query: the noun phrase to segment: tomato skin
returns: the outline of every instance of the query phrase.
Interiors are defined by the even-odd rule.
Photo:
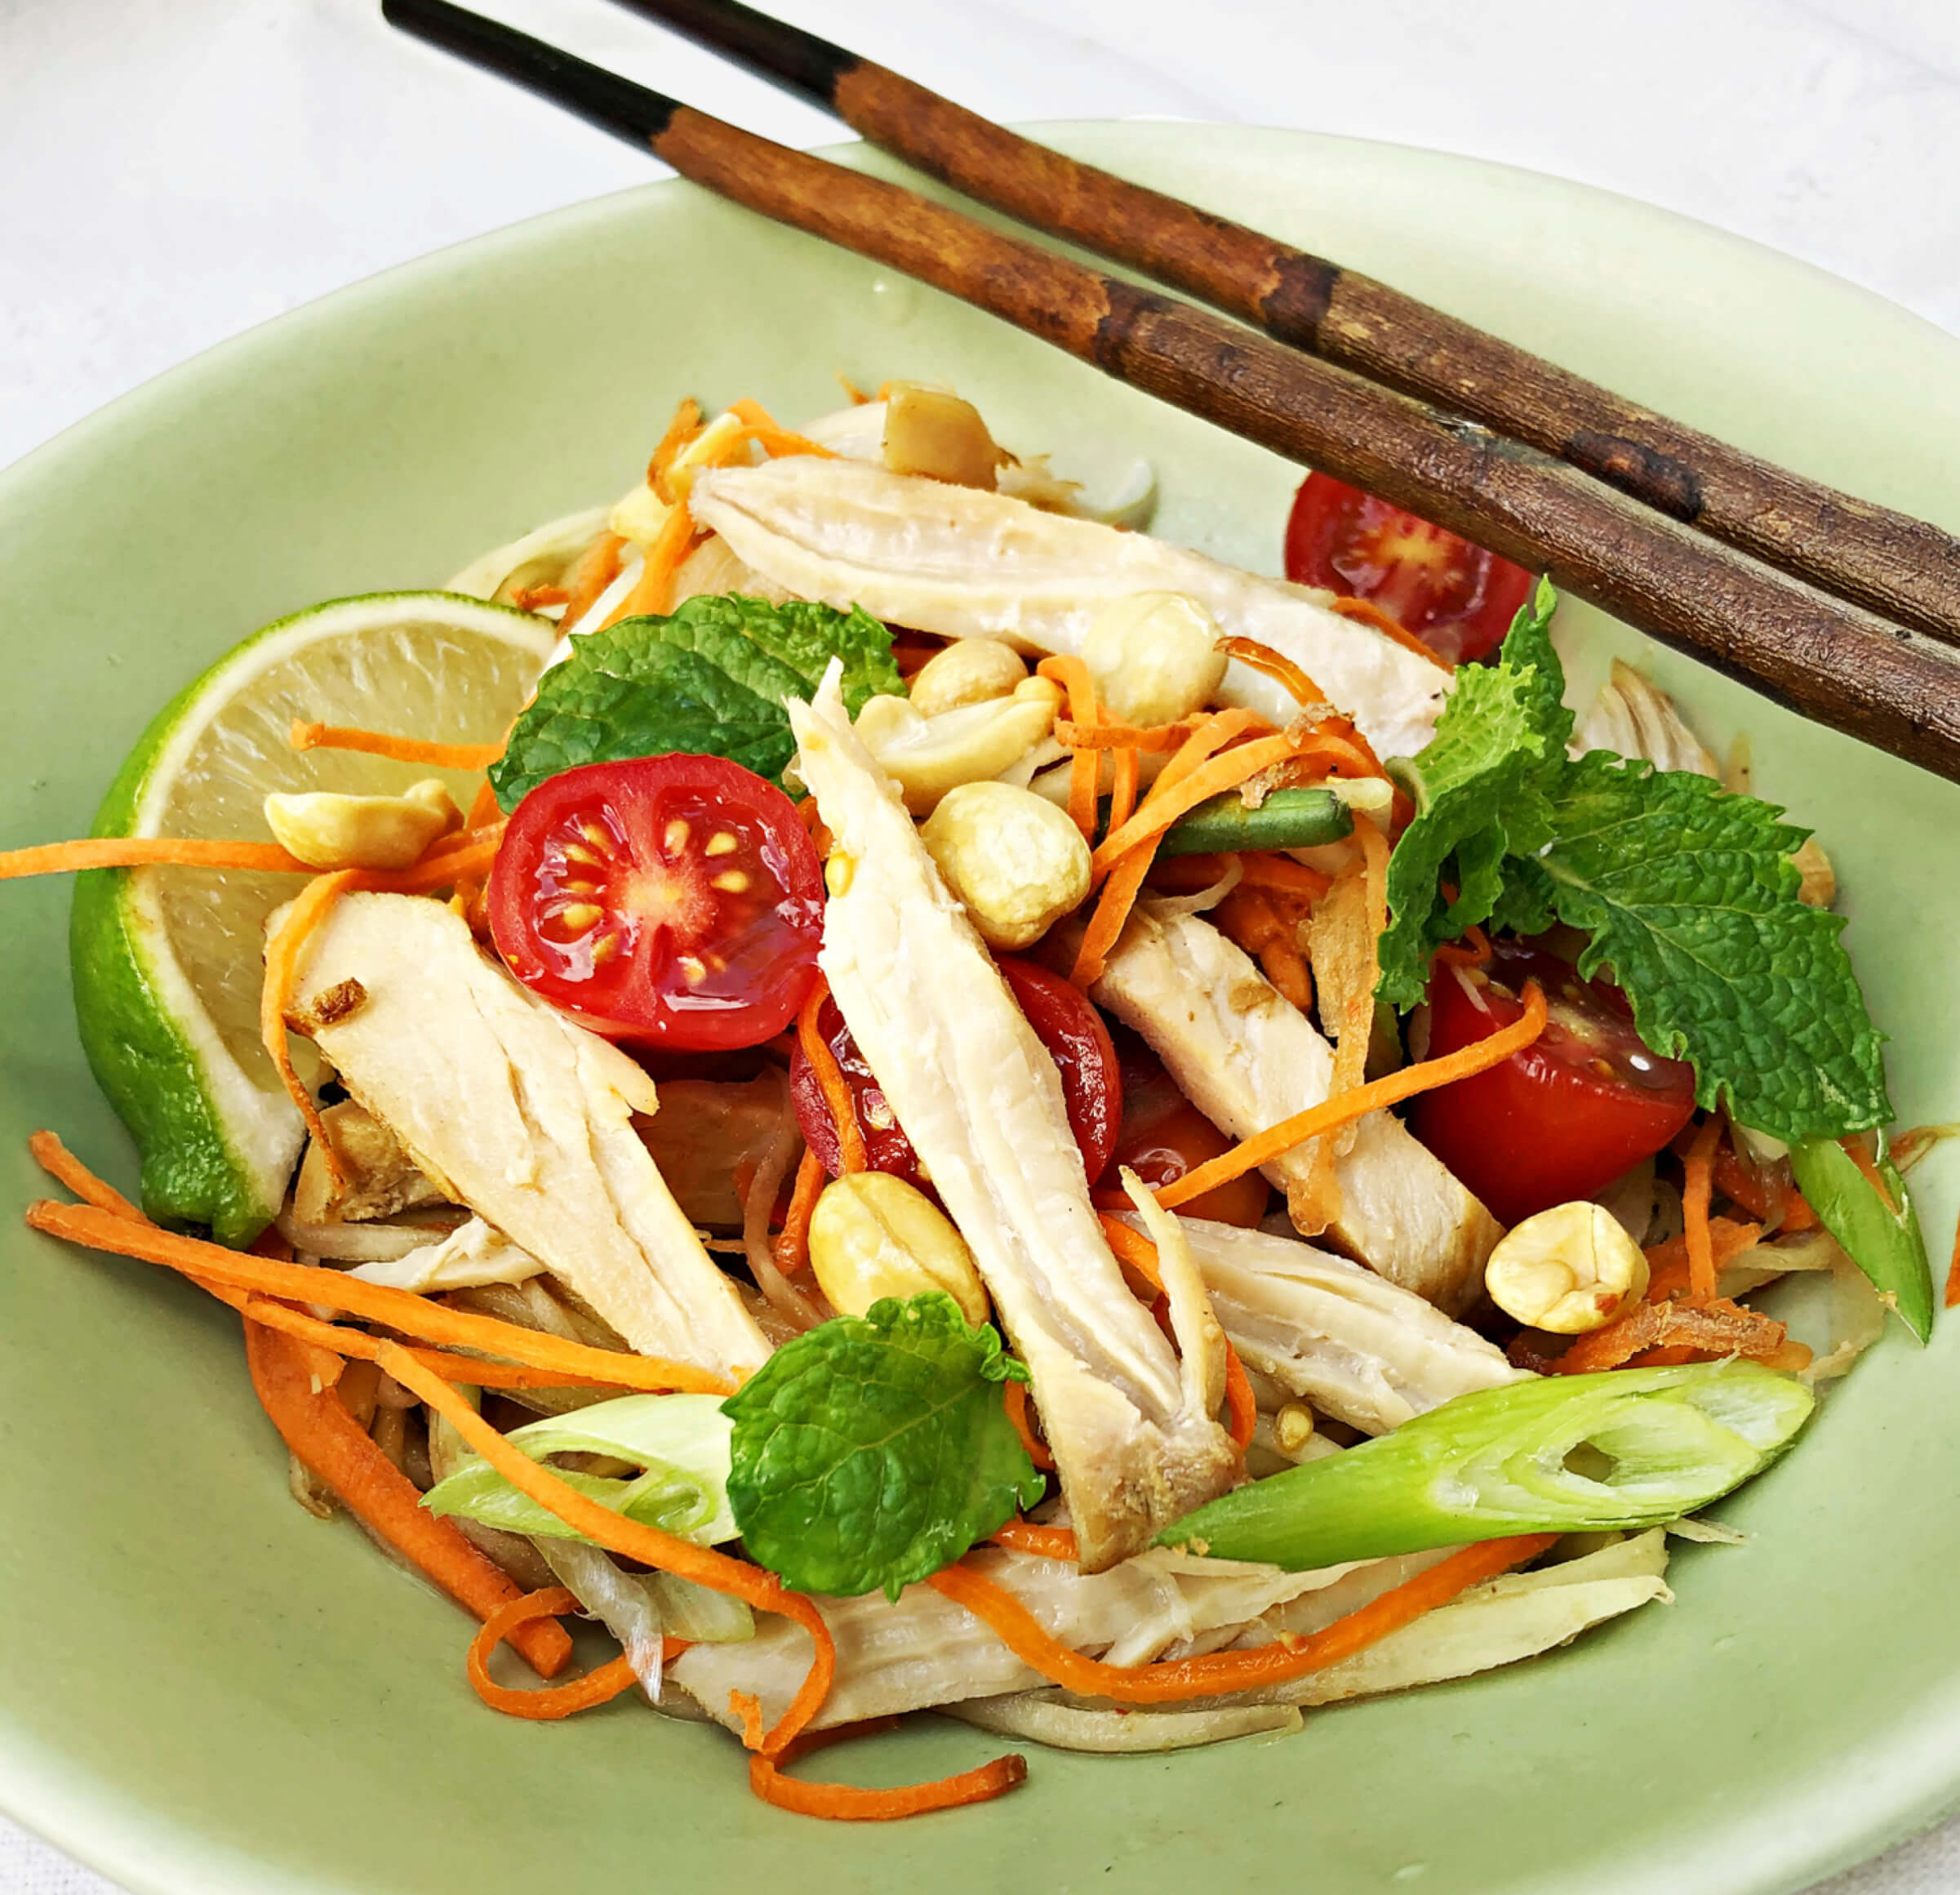
[[[1522,1016],[1521,991],[1527,979],[1538,980],[1551,1008],[1551,1021],[1539,1041],[1488,1071],[1418,1096],[1411,1111],[1410,1128],[1500,1221],[1509,1225],[1557,1203],[1591,1196],[1669,1142],[1691,1117],[1695,1105],[1693,1068],[1652,1053],[1638,1038],[1624,994],[1605,981],[1583,981],[1569,963],[1527,943],[1497,941],[1488,968],[1464,971],[1488,1011],[1481,1012],[1452,968],[1439,965],[1429,984],[1430,1057],[1438,1057],[1487,1037]]]
[[[824,905],[821,863],[791,801],[774,785],[725,758],[676,754],[574,767],[536,786],[511,816],[487,893],[493,939],[511,973],[535,992],[603,1035],[673,1051],[713,1052],[755,1045],[780,1033],[796,1016],[815,983]]]
[[[1231,1148],[1233,1142],[1184,1098],[1156,1056],[1132,1034],[1124,1034],[1119,1051],[1125,1105],[1120,1136],[1098,1189],[1120,1192],[1119,1169],[1127,1166],[1152,1188],[1167,1185]],[[1251,1228],[1264,1217],[1271,1191],[1264,1179],[1255,1170],[1180,1206],[1179,1215]]]
[[[1123,1114],[1123,1093],[1118,1062],[1106,1027],[1093,1005],[1065,979],[1029,959],[998,955],[995,963],[1038,1037],[1056,1062],[1070,1124],[1090,1179],[1096,1178],[1108,1165]],[[876,1079],[832,1000],[826,999],[818,1015],[818,1032],[829,1044],[851,1091],[871,1167],[920,1183],[918,1155],[891,1114]],[[793,1052],[790,1075],[792,1101],[807,1145],[831,1177],[841,1175],[842,1157],[834,1123],[818,1080],[799,1043]]]
[[[1530,594],[1533,577],[1522,568],[1411,514],[1316,471],[1308,475],[1296,493],[1285,532],[1284,569],[1289,580],[1370,601],[1451,664],[1472,661],[1495,650]]]

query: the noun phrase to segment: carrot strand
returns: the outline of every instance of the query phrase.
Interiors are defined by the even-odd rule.
[[[1535,981],[1526,985],[1523,1013],[1517,1022],[1487,1038],[1441,1057],[1411,1065],[1307,1110],[1259,1133],[1156,1190],[1158,1200],[1169,1208],[1187,1202],[1268,1162],[1309,1139],[1323,1135],[1376,1110],[1489,1069],[1535,1041],[1544,1030],[1549,1014],[1544,994]]]
[[[570,633],[620,572],[622,553],[627,542],[622,536],[609,531],[595,536],[565,578],[569,602],[558,623],[562,634]]]
[[[510,1601],[490,1616],[468,1648],[465,1672],[480,1698],[490,1707],[505,1714],[531,1720],[558,1720],[615,1698],[638,1682],[630,1659],[623,1655],[565,1684],[542,1690],[510,1688],[500,1684],[490,1675],[489,1661],[497,1648],[526,1626],[552,1620],[579,1609],[579,1599],[567,1588],[551,1587],[526,1594]]]
[[[419,1492],[360,1426],[331,1387],[317,1390],[304,1344],[249,1321],[243,1328],[253,1385],[262,1405],[290,1451],[355,1515],[465,1609],[483,1620],[521,1597],[516,1585],[451,1522],[424,1509]],[[569,1637],[556,1622],[540,1622],[518,1630],[512,1640],[540,1675],[549,1679],[562,1669],[571,1653]]]
[[[926,1581],[985,1623],[1021,1661],[1070,1691],[1129,1704],[1163,1703],[1280,1684],[1349,1658],[1464,1592],[1548,1550],[1558,1536],[1543,1534],[1491,1541],[1467,1546],[1346,1617],[1305,1639],[1282,1638],[1249,1650],[1228,1651],[1133,1667],[1117,1666],[1087,1657],[1052,1637],[1012,1592],[963,1564],[956,1562]]]
[[[384,1343],[381,1367],[453,1424],[469,1444],[513,1486],[591,1541],[608,1550],[741,1599],[753,1608],[789,1617],[811,1635],[815,1649],[811,1669],[777,1724],[762,1737],[762,1755],[778,1756],[822,1706],[835,1675],[835,1643],[821,1614],[806,1595],[785,1590],[774,1574],[632,1519],[580,1493],[509,1443],[451,1387],[396,1346]]]
[[[1722,1122],[1712,1114],[1696,1132],[1685,1159],[1682,1201],[1685,1247],[1689,1272],[1689,1303],[1704,1306],[1714,1299],[1717,1292],[1717,1273],[1709,1220],[1715,1148],[1722,1136]]]
[[[1327,707],[1331,701],[1298,664],[1269,646],[1247,637],[1234,636],[1219,639],[1216,648],[1281,683],[1303,710]]]
[[[97,870],[164,865],[247,872],[308,874],[317,873],[275,843],[168,837],[104,837],[43,844],[0,853],[0,880]]]
[[[1101,721],[1097,688],[1085,661],[1077,656],[1054,656],[1042,659],[1037,667],[1037,675],[1062,685],[1067,694],[1072,728],[1093,730]],[[1068,812],[1085,839],[1093,845],[1097,824],[1097,803],[1100,759],[1096,749],[1072,745]]]
[[[410,763],[472,772],[487,768],[504,754],[504,743],[452,744],[295,718],[290,726],[289,738],[292,749],[302,752],[318,748],[361,753]]]
[[[161,1265],[187,1276],[282,1301],[336,1309],[424,1341],[484,1352],[525,1366],[590,1378],[595,1384],[644,1392],[687,1391],[727,1395],[735,1391],[732,1378],[698,1366],[593,1347],[434,1302],[417,1293],[355,1278],[342,1271],[251,1257],[87,1205],[67,1205],[42,1199],[29,1207],[25,1217],[29,1226],[83,1247]]]
[[[1098,874],[1108,874],[1122,858],[1145,842],[1153,842],[1180,817],[1214,796],[1238,787],[1263,770],[1291,758],[1296,753],[1292,741],[1282,736],[1256,739],[1211,758],[1167,788],[1161,776],[1134,816],[1120,829],[1113,830],[1095,852],[1091,863]]]
[[[1455,669],[1450,663],[1371,602],[1358,597],[1342,596],[1332,599],[1329,608],[1339,616],[1368,624],[1397,643],[1447,672]]]
[[[816,1200],[828,1179],[823,1166],[807,1145],[801,1156],[783,1229],[771,1245],[779,1266],[785,1275],[795,1275],[807,1265],[809,1258],[808,1240],[811,1220]]]
[[[1003,1396],[1007,1415],[1033,1466],[1042,1471],[1052,1470],[1056,1465],[1050,1450],[1033,1430],[1028,1417],[1028,1393],[1024,1383],[1012,1379],[1003,1384]]]
[[[993,1542],[1008,1549],[1043,1557],[1076,1562],[1079,1558],[1078,1545],[1072,1529],[1058,1525],[1042,1524],[1016,1519],[1007,1521],[990,1537]]]
[[[869,1163],[864,1137],[858,1120],[854,1101],[834,1052],[819,1029],[819,1017],[823,1003],[830,997],[828,981],[820,974],[798,1019],[798,1039],[804,1057],[815,1074],[833,1120],[838,1142],[842,1171],[847,1174],[867,1170]]]
[[[750,1786],[760,1799],[791,1813],[840,1821],[883,1822],[992,1800],[1018,1786],[1028,1776],[1025,1758],[1012,1752],[984,1765],[934,1782],[890,1789],[875,1789],[834,1783],[811,1783],[787,1776],[767,1755],[758,1753],[750,1756]]]
[[[328,1136],[317,1103],[294,1068],[287,1035],[287,1016],[293,1002],[300,958],[309,939],[339,898],[361,881],[361,872],[347,869],[318,877],[296,899],[266,945],[260,1016],[261,1041],[320,1154],[337,1190],[345,1190],[348,1179],[340,1154]]]

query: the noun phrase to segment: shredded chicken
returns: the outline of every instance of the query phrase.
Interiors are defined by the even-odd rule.
[[[727,1371],[754,1368],[770,1350],[731,1283],[718,1270],[669,1192],[631,1122],[658,1109],[654,1086],[634,1061],[516,983],[479,950],[464,920],[444,905],[414,896],[364,893],[344,897],[309,942],[300,971],[292,1025],[311,1035],[357,1101],[392,1131],[424,1175],[558,1276],[638,1350]]]
[[[798,596],[846,608],[856,603],[887,621],[945,636],[998,636],[1047,653],[1076,652],[1097,616],[1112,601],[1143,591],[1168,591],[1193,598],[1228,634],[1254,638],[1299,664],[1384,755],[1416,754],[1431,735],[1448,689],[1448,674],[1369,626],[1329,611],[1326,594],[1251,574],[1143,535],[1041,510],[1021,500],[887,471],[854,460],[787,456],[757,466],[704,470],[694,479],[689,500],[697,522],[719,532],[745,564]],[[1234,661],[1220,693],[1222,702],[1251,707],[1283,726],[1299,708],[1274,680]]]
[[[1205,1221],[1179,1219],[1224,1331],[1243,1362],[1289,1395],[1309,1400],[1318,1412],[1373,1435],[1384,1434],[1411,1417],[1464,1394],[1526,1378],[1496,1346],[1418,1297],[1353,1263],[1292,1238]]]
[[[833,667],[812,705],[789,705],[800,747],[799,768],[836,840],[834,893],[828,905],[821,963],[843,1017],[969,1247],[1010,1337],[1028,1367],[1087,1567],[1098,1570],[1148,1544],[1162,1527],[1235,1482],[1241,1459],[1214,1417],[1222,1391],[1224,1359],[1202,1285],[1171,1250],[1162,1258],[1182,1361],[1128,1288],[1093,1211],[1056,1068],[929,857],[899,797],[849,728]]]
[[[544,1272],[544,1265],[478,1217],[473,1217],[438,1243],[427,1244],[398,1258],[363,1262],[348,1272],[353,1276],[421,1293],[437,1293],[493,1283],[518,1283]]]
[[[1327,1098],[1334,1056],[1310,1021],[1269,983],[1252,961],[1202,917],[1140,912],[1133,915],[1092,998],[1144,1038],[1189,1101],[1231,1137],[1246,1139]],[[1383,1110],[1358,1121],[1352,1147],[1336,1160],[1339,1208],[1325,1234],[1340,1248],[1394,1283],[1456,1315],[1477,1298],[1483,1265],[1502,1230],[1476,1198],[1391,1114]],[[1265,1177],[1293,1198],[1310,1190],[1311,1145],[1292,1148],[1263,1168]]]

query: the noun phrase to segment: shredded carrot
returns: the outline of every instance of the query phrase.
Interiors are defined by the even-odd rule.
[[[478,789],[468,815],[467,831],[473,831],[497,821],[501,812],[494,787],[487,779]]]
[[[602,532],[589,544],[565,578],[569,599],[558,624],[561,634],[569,634],[620,574],[625,539],[611,531]]]
[[[1236,788],[1265,768],[1296,754],[1291,740],[1283,736],[1258,738],[1211,757],[1167,786],[1169,766],[1133,817],[1119,830],[1113,830],[1096,851],[1091,862],[1097,874],[1107,874],[1120,860],[1144,843],[1153,843],[1180,817],[1212,797]]]
[[[548,606],[567,604],[570,595],[561,585],[540,585],[520,588],[512,595],[511,603],[519,609],[536,613]]]
[[[1280,683],[1302,710],[1316,710],[1330,705],[1327,695],[1297,663],[1267,645],[1250,638],[1236,636],[1219,639],[1216,648]]]
[[[816,1079],[831,1115],[838,1141],[842,1171],[847,1174],[866,1170],[869,1162],[864,1138],[857,1119],[855,1103],[834,1052],[818,1026],[821,1006],[829,996],[829,981],[820,974],[799,1016],[798,1027],[798,1044]]]
[[[340,727],[295,718],[290,726],[289,741],[296,752],[322,749],[362,753],[404,763],[472,772],[487,768],[504,754],[504,743],[451,744],[349,727]]]
[[[597,1384],[644,1392],[688,1391],[727,1395],[735,1391],[731,1378],[699,1366],[593,1347],[449,1306],[411,1292],[364,1280],[342,1271],[248,1256],[87,1205],[68,1205],[42,1199],[29,1206],[25,1219],[31,1227],[86,1248],[162,1265],[187,1276],[280,1301],[336,1309],[424,1341],[485,1353],[528,1367],[589,1378]]]
[[[828,1179],[823,1165],[807,1145],[801,1156],[783,1229],[774,1240],[772,1247],[778,1265],[785,1275],[795,1275],[807,1265],[809,1227],[816,1200]]]
[[[742,1741],[745,1748],[758,1751],[763,1741],[764,1728],[759,1700],[752,1693],[731,1688],[727,1699],[730,1711],[740,1720]]]
[[[295,901],[266,945],[260,1014],[260,1039],[287,1092],[300,1113],[337,1190],[345,1189],[348,1179],[340,1154],[327,1133],[318,1106],[294,1067],[287,1037],[287,1016],[293,1002],[300,959],[309,937],[340,897],[361,881],[361,871],[348,870],[319,876],[308,884]]]
[[[630,617],[667,613],[671,608],[673,576],[696,541],[697,531],[685,504],[677,503],[669,512],[654,541],[645,550],[642,570],[630,590],[608,616],[601,629]]]
[[[1216,714],[1202,723],[1168,762],[1124,830],[1145,825],[1152,832],[1119,861],[1109,875],[1082,941],[1069,978],[1078,989],[1086,989],[1099,978],[1153,862],[1158,839],[1171,819],[1158,825],[1148,821],[1149,812],[1200,772],[1221,747],[1244,732],[1256,714],[1235,710]]]
[[[1236,861],[1240,871],[1239,886],[1287,896],[1296,905],[1305,908],[1326,894],[1332,878],[1283,855],[1264,852],[1241,852],[1232,855],[1204,854],[1159,859],[1153,867],[1152,883],[1174,892],[1193,892],[1211,886],[1220,879],[1229,861]]]
[[[1052,656],[1040,661],[1036,675],[1062,685],[1067,692],[1072,728],[1093,730],[1100,721],[1097,687],[1084,660],[1076,656]],[[1093,846],[1097,825],[1097,796],[1101,759],[1095,748],[1072,745],[1068,812],[1085,839]]]
[[[1424,658],[1447,673],[1456,669],[1448,661],[1371,602],[1360,598],[1344,596],[1331,600],[1329,608],[1340,616],[1371,625],[1396,643]]]
[[[1238,1351],[1228,1337],[1226,1342],[1226,1395],[1229,1430],[1233,1443],[1242,1452],[1251,1443],[1256,1424],[1257,1412],[1255,1394]]]
[[[1801,1368],[1810,1360],[1810,1351],[1789,1341],[1785,1325],[1726,1299],[1713,1299],[1705,1303],[1642,1302],[1614,1322],[1581,1337],[1562,1355],[1548,1358],[1536,1353],[1536,1340],[1529,1331],[1513,1339],[1510,1352],[1513,1363],[1542,1373],[1593,1372],[1618,1368],[1650,1350],[1678,1350],[1711,1359],[1741,1355],[1780,1367]]]
[[[1509,1027],[1442,1057],[1416,1064],[1304,1111],[1245,1141],[1157,1190],[1158,1200],[1168,1208],[1187,1202],[1268,1162],[1307,1139],[1323,1135],[1376,1110],[1490,1069],[1535,1041],[1544,1030],[1549,1013],[1542,990],[1535,981],[1526,984],[1523,1014]]]
[[[1712,1193],[1714,1152],[1722,1136],[1722,1121],[1712,1114],[1696,1132],[1685,1158],[1682,1194],[1685,1246],[1689,1272],[1689,1302],[1705,1305],[1716,1297],[1717,1275],[1709,1222],[1709,1207]]]
[[[56,1133],[40,1129],[29,1136],[29,1151],[42,1169],[89,1204],[118,1216],[142,1222],[149,1221],[138,1206],[96,1176],[72,1153]]]
[[[882,1822],[989,1801],[1017,1787],[1028,1776],[1025,1759],[1017,1753],[1009,1753],[983,1766],[930,1782],[883,1790],[833,1783],[813,1783],[788,1777],[782,1768],[829,1742],[892,1725],[896,1719],[885,1719],[804,1737],[776,1760],[760,1752],[750,1755],[750,1789],[760,1799],[791,1813],[840,1821]]]
[[[1492,951],[1488,936],[1481,927],[1473,923],[1467,928],[1463,942],[1442,944],[1435,950],[1435,958],[1441,963],[1469,968],[1484,966],[1491,961]]]
[[[1098,1217],[1107,1243],[1118,1257],[1142,1276],[1153,1291],[1162,1293],[1163,1288],[1157,1248],[1147,1235],[1133,1229],[1115,1211],[1098,1210]],[[1122,1202],[1127,1206],[1127,1193]]]
[[[0,880],[95,870],[168,865],[261,873],[312,874],[315,872],[275,843],[167,837],[108,837],[37,845],[0,854]]]
[[[1267,980],[1289,1003],[1303,1013],[1311,1010],[1314,1001],[1314,985],[1308,961],[1291,941],[1278,936],[1259,951],[1258,959]]]
[[[1140,754],[1136,748],[1124,748],[1117,752],[1113,778],[1109,823],[1113,829],[1127,822],[1136,807],[1140,780]]]
[[[1686,1234],[1648,1248],[1645,1252],[1650,1271],[1647,1301],[1684,1300],[1692,1301],[1693,1274]],[[1707,1228],[1713,1267],[1718,1273],[1736,1257],[1756,1246],[1762,1235],[1762,1226],[1718,1217],[1709,1219]]]
[[[1960,1224],[1957,1224],[1955,1239],[1944,1295],[1944,1306],[1949,1309],[1960,1306]]]
[[[1878,1169],[1862,1137],[1853,1136],[1839,1140],[1841,1146],[1852,1160],[1868,1184],[1878,1196],[1888,1214],[1896,1218],[1900,1215],[1888,1185]]]
[[[393,1344],[384,1344],[381,1367],[455,1426],[470,1447],[518,1489],[602,1548],[748,1603],[753,1608],[790,1617],[811,1635],[814,1650],[811,1669],[781,1719],[762,1738],[762,1754],[778,1756],[817,1713],[829,1693],[835,1672],[836,1646],[821,1613],[805,1595],[789,1591],[772,1573],[632,1519],[575,1490],[514,1446],[445,1382]]]
[[[1057,742],[1071,750],[1120,750],[1127,749],[1153,753],[1175,751],[1207,719],[1199,714],[1164,725],[1142,727],[1109,721],[1077,721],[1072,717],[1056,719],[1053,733]]]
[[[466,1609],[484,1620],[521,1596],[516,1585],[451,1522],[424,1509],[417,1490],[354,1420],[332,1389],[316,1390],[304,1345],[249,1321],[243,1328],[252,1382],[262,1405],[291,1452],[360,1519]],[[513,1640],[538,1674],[549,1679],[562,1669],[571,1653],[569,1637],[555,1622],[537,1622]]]
[[[661,488],[668,466],[684,446],[699,434],[704,416],[699,402],[693,396],[682,398],[650,458],[645,483],[660,497],[667,498]]]
[[[989,1537],[993,1542],[1008,1549],[1039,1556],[1074,1562],[1079,1559],[1078,1544],[1071,1528],[1057,1525],[1034,1524],[1018,1518],[1007,1521]]]
[[[1352,1657],[1476,1585],[1487,1581],[1547,1550],[1558,1536],[1544,1534],[1490,1541],[1467,1546],[1318,1633],[1302,1638],[1282,1637],[1251,1649],[1225,1651],[1133,1667],[1113,1665],[1078,1653],[1050,1635],[1012,1592],[963,1564],[954,1564],[926,1582],[984,1621],[1023,1662],[1070,1691],[1131,1704],[1159,1703],[1242,1691],[1287,1682]]]
[[[1028,1414],[1028,1395],[1025,1384],[1011,1379],[1003,1385],[1004,1402],[1008,1417],[1032,1462],[1038,1470],[1052,1470],[1055,1464],[1051,1452],[1031,1426]]]
[[[489,1674],[489,1661],[498,1647],[522,1627],[578,1610],[580,1601],[567,1588],[552,1587],[527,1594],[511,1600],[488,1617],[467,1649],[466,1672],[479,1697],[493,1710],[531,1720],[558,1720],[616,1697],[638,1681],[630,1660],[624,1654],[566,1684],[541,1690],[510,1688],[498,1684]]]

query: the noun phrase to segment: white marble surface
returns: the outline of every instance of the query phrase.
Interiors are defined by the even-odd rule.
[[[1155,114],[1309,127],[1438,148],[1579,178],[1685,212],[1806,257],[1960,331],[1960,9],[1953,0],[773,0],[776,10],[1004,119]],[[521,217],[645,179],[651,168],[627,149],[390,34],[370,0],[0,0],[0,465],[158,371],[242,329],[379,269]],[[505,19],[789,143],[836,137],[832,122],[598,0],[485,0]],[[1819,1895],[1909,1895],[1960,1888],[1960,1821],[1826,1885]],[[0,1822],[0,1890],[17,1895],[103,1895],[109,1884]]]

